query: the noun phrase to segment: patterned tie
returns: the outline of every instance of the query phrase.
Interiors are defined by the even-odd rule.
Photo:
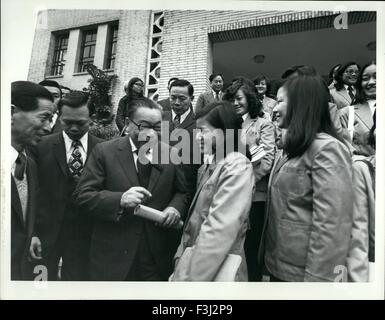
[[[15,163],[16,163],[14,174],[14,177],[20,181],[24,179],[24,174],[26,166],[26,157],[23,152],[19,152],[18,156]]]
[[[215,96],[215,100],[218,101],[220,100],[219,93],[220,92],[216,92]]]
[[[81,142],[78,140],[73,140],[72,145],[73,150],[68,163],[70,172],[74,178],[75,180],[79,179],[81,173],[84,167],[83,166],[83,162],[81,154],[79,148],[80,150]]]
[[[174,127],[177,128],[180,126],[180,121],[181,117],[178,113],[174,118],[173,124],[174,122]]]
[[[352,86],[348,86],[348,92],[351,99],[353,101],[355,97]]]

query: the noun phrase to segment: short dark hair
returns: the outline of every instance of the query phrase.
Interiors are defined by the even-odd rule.
[[[222,74],[220,73],[214,73],[210,75],[209,79],[210,83],[218,76],[219,76],[223,79],[221,80],[224,81],[224,78]]]
[[[346,63],[341,67],[340,67],[336,74],[335,79],[336,80],[335,87],[337,91],[340,91],[343,87],[344,89],[343,75],[346,69],[350,66],[355,65],[360,69],[360,65],[355,62],[351,61]]]
[[[289,78],[295,74],[300,75],[316,75],[317,73],[314,67],[305,65],[297,65],[289,68],[282,74],[281,78],[285,80]]]
[[[329,100],[329,93],[324,81],[319,75],[300,75],[295,77],[289,78],[283,86],[287,93],[288,98],[286,118],[284,119],[287,129],[285,141],[283,147],[289,158],[293,158],[304,154],[316,137],[317,133],[324,132],[340,140],[331,120],[328,102]]]
[[[73,91],[69,93],[64,97],[64,98],[59,101],[58,108],[60,114],[61,114],[63,106],[67,106],[71,108],[79,108],[85,105],[87,106],[89,113],[90,116],[94,114],[95,113],[95,109],[94,105],[91,101],[89,94],[85,92],[81,91]]]
[[[46,86],[51,87],[55,87],[59,89],[60,93],[60,99],[62,96],[61,86],[55,81],[51,80],[44,80],[40,82],[39,81],[39,85],[46,87]]]
[[[371,61],[363,66],[362,69],[361,69],[357,79],[356,90],[357,88],[357,94],[353,102],[353,104],[361,104],[366,102],[367,101],[367,97],[365,95],[363,91],[362,84],[362,80],[363,74],[366,68],[372,65],[376,65],[376,63],[375,61]]]
[[[234,151],[238,152],[241,151],[240,146],[242,143],[239,133],[242,128],[242,118],[235,112],[234,108],[230,102],[226,101],[221,101],[208,104],[203,108],[198,110],[195,116],[195,120],[203,118],[210,124],[215,128],[223,131],[225,137],[227,136],[226,131],[228,129],[234,130],[233,133],[234,148],[230,149],[227,149],[228,146],[225,141],[225,151],[224,149],[226,155],[231,152]],[[248,148],[246,145],[246,156],[251,160],[251,156]]]
[[[38,99],[40,98],[47,99],[53,102],[53,98],[51,94],[47,89],[42,86],[32,82],[28,81],[16,81],[11,83],[11,103],[19,108],[23,111],[32,111],[38,109]]]
[[[227,88],[224,95],[223,100],[229,101],[233,101],[238,90],[241,90],[245,94],[248,105],[248,112],[251,118],[255,118],[259,116],[263,117],[264,113],[263,110],[263,106],[261,102],[257,97],[256,91],[253,83],[250,79],[244,78],[240,78],[234,82],[231,86]]]
[[[72,92],[73,90],[68,87],[67,87],[60,85],[60,89],[63,90],[64,89],[69,91]]]
[[[190,96],[193,96],[194,92],[194,89],[192,85],[189,81],[182,79],[178,79],[173,82],[172,82],[170,86],[170,91],[172,87],[186,87],[188,88],[188,92]]]
[[[253,82],[255,86],[260,84],[260,82],[264,80],[266,83],[266,91],[265,95],[268,96],[270,95],[271,88],[271,84],[267,77],[263,75],[257,75],[253,80]]]
[[[161,113],[162,109],[155,101],[154,101],[146,97],[142,97],[140,98],[134,99],[129,102],[127,106],[127,111],[128,109],[127,116],[131,120],[138,108],[143,107],[151,109],[156,109],[160,111]]]
[[[179,78],[175,77],[171,77],[168,81],[168,87],[170,84],[171,83],[176,80],[179,80]]]

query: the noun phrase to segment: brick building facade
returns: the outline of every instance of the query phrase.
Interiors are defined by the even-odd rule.
[[[332,12],[246,11],[226,11],[182,10],[160,11],[138,10],[50,10],[40,13],[35,35],[30,65],[28,80],[38,82],[45,78],[52,79],[73,89],[81,89],[87,86],[87,81],[90,77],[87,73],[79,72],[79,63],[86,33],[91,30],[95,32],[96,41],[90,38],[92,48],[93,62],[99,68],[106,69],[106,60],[109,59],[112,27],[118,27],[114,53],[114,67],[108,68],[108,73],[117,75],[112,88],[112,99],[115,109],[119,99],[124,95],[123,82],[137,76],[145,80],[147,95],[155,99],[168,97],[167,86],[168,79],[175,76],[189,80],[193,84],[196,97],[209,87],[208,77],[215,69],[216,58],[223,57],[223,52],[218,52],[217,46],[223,49],[223,44],[231,50],[236,50],[234,44],[240,42],[246,48],[251,40],[272,38],[285,40],[284,36],[292,34],[315,30],[322,36],[322,32],[332,32],[334,20],[337,15]],[[376,12],[349,12],[349,23],[353,26],[350,32],[355,38],[361,27],[364,41],[375,40],[376,35],[375,24]],[[53,66],[57,51],[60,46],[59,40],[63,35],[65,39],[66,56],[61,74],[55,74]],[[357,52],[355,59],[363,61],[375,57],[375,52]],[[234,61],[229,58],[227,69]],[[296,60],[287,58],[288,64]],[[337,57],[331,57],[330,65]],[[367,30],[371,32],[369,36]]]

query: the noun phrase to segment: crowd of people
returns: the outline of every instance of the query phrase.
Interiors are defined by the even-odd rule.
[[[48,281],[210,281],[333,282],[338,281],[366,282],[372,280],[375,257],[375,150],[376,128],[376,63],[371,62],[362,67],[354,62],[333,66],[327,81],[311,66],[293,66],[282,73],[282,80],[273,87],[266,76],[258,75],[252,80],[242,76],[235,77],[226,88],[224,76],[216,72],[209,77],[210,90],[199,95],[194,107],[194,87],[188,80],[172,77],[168,83],[169,98],[157,102],[145,97],[144,83],[138,76],[124,83],[125,96],[120,99],[115,117],[120,136],[107,141],[93,136],[89,131],[95,109],[88,93],[62,87],[54,81],[44,80],[38,84],[26,81],[12,82],[12,114],[11,139],[12,145],[11,280],[34,280],[37,265],[46,267]]]

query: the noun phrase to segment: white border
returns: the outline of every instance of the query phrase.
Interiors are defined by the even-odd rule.
[[[0,299],[7,299],[215,299],[235,300],[244,299],[384,299],[384,188],[384,127],[380,124],[384,123],[385,91],[379,88],[385,88],[384,70],[385,44],[385,4],[381,2],[338,2],[298,1],[294,2],[284,1],[196,1],[156,1],[152,3],[144,0],[133,3],[126,0],[113,1],[105,0],[49,0],[36,1],[30,0],[2,0],[1,21],[1,187],[0,280]],[[128,283],[118,282],[50,283],[14,282],[7,280],[10,270],[9,256],[10,250],[10,228],[5,227],[10,225],[10,197],[9,178],[10,164],[8,153],[10,142],[10,112],[8,106],[10,102],[10,82],[17,80],[27,80],[28,70],[36,22],[37,11],[47,9],[149,9],[234,10],[279,10],[283,11],[298,10],[325,10],[329,11],[340,10],[345,6],[348,10],[377,11],[377,67],[379,71],[377,99],[377,120],[380,125],[377,130],[377,162],[376,243],[376,282],[363,284],[343,283],[195,283],[142,283],[134,282]]]

